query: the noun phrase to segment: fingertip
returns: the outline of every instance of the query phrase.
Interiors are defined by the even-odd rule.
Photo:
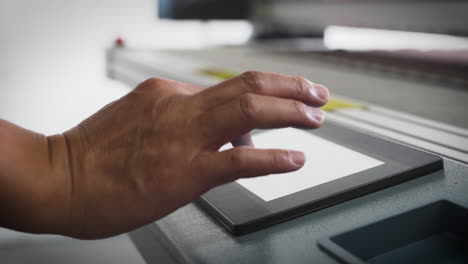
[[[232,146],[235,147],[239,147],[243,146],[252,147],[253,149],[254,145],[253,141],[250,134],[250,133],[248,133],[232,141],[231,142]]]
[[[319,112],[317,119],[319,120],[317,120],[318,122],[318,127],[319,127],[324,123],[325,119],[325,111],[324,111],[321,109],[317,109]]]
[[[314,100],[314,103],[308,105],[316,107],[320,107],[327,104],[328,103],[329,93],[330,95],[328,88],[321,84],[317,84],[312,82],[309,80],[307,80],[310,86],[309,90],[311,95]],[[318,98],[318,103],[317,101]]]
[[[288,150],[289,159],[290,163],[296,168],[300,168],[305,164],[306,158],[304,153],[300,151],[298,151],[290,150],[289,152]]]
[[[323,110],[317,108],[309,107],[308,106],[305,108],[305,112],[308,119],[312,122],[313,128],[315,128],[320,127],[324,120],[324,114]]]
[[[314,86],[316,90],[317,94],[320,99],[326,103],[327,101],[328,103],[329,92],[328,88],[321,84],[314,84]]]
[[[322,113],[322,117],[321,124],[319,125],[321,125],[325,122],[326,118],[326,115],[324,110],[320,109],[320,110]]]

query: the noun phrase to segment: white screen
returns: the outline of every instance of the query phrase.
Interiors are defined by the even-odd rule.
[[[269,201],[337,179],[362,171],[384,164],[384,162],[375,159],[317,136],[298,129],[290,128],[279,129],[271,130],[254,135],[253,140],[256,148],[274,148],[295,150],[299,150],[304,152],[306,156],[306,164],[299,170],[294,172],[254,178],[242,179],[237,180],[238,183],[265,201]],[[228,149],[227,144],[221,149]]]

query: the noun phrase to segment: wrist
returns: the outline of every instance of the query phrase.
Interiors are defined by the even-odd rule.
[[[39,208],[45,208],[42,214],[44,221],[44,231],[48,233],[52,233],[65,235],[69,235],[73,225],[72,216],[73,179],[71,173],[69,148],[66,139],[64,135],[59,134],[46,137],[49,162],[49,168],[48,177],[50,185]]]
[[[69,222],[70,202],[70,183],[67,145],[62,134],[49,137],[27,130],[3,120],[0,120],[0,149],[5,150],[0,152],[0,206],[2,214],[0,221],[0,226],[22,231],[36,233],[63,233]]]

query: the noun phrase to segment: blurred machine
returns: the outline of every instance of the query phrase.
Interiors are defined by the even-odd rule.
[[[198,204],[191,204],[157,222],[129,234],[148,263],[442,263],[450,258],[455,263],[467,263],[468,246],[468,123],[468,2],[461,0],[413,0],[409,1],[387,0],[372,1],[358,0],[342,1],[336,0],[188,1],[160,1],[160,17],[175,19],[249,19],[255,27],[252,41],[242,46],[223,46],[192,50],[139,50],[117,47],[108,52],[109,76],[133,86],[150,77],[163,77],[205,86],[209,86],[247,70],[259,70],[304,76],[331,89],[330,103],[324,109],[330,121],[364,133],[431,153],[443,158],[444,170],[376,192],[240,237],[233,236]],[[385,232],[402,233],[375,241],[376,237],[386,237]],[[374,46],[367,46],[367,39],[374,39]],[[381,50],[394,42],[393,48]]]
[[[160,0],[158,3],[158,17],[165,19],[177,19],[181,20],[194,19],[210,20],[217,19],[247,19],[249,16],[250,2],[246,0],[231,1],[207,0],[203,1],[193,0],[179,0],[175,1],[171,0]]]
[[[467,1],[459,0],[440,1],[436,0],[412,0],[408,1],[388,0],[367,1],[363,0],[350,0],[346,1],[338,0],[265,0],[260,2],[252,1],[251,12],[259,32],[264,35],[311,36],[321,36],[326,28],[331,25],[402,30],[418,32],[428,32],[461,35],[466,35],[468,30],[466,26],[466,15]]]

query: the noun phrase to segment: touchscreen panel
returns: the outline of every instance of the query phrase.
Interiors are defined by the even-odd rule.
[[[261,177],[237,180],[238,183],[260,198],[267,202],[288,195],[334,180],[378,166],[384,164],[382,161],[375,159],[364,154],[345,147],[305,131],[293,128],[283,128],[263,132],[252,136],[256,148],[275,148],[297,150],[303,151],[306,156],[306,163],[303,168],[297,171],[289,173],[272,175]],[[226,144],[221,150],[230,148]]]

